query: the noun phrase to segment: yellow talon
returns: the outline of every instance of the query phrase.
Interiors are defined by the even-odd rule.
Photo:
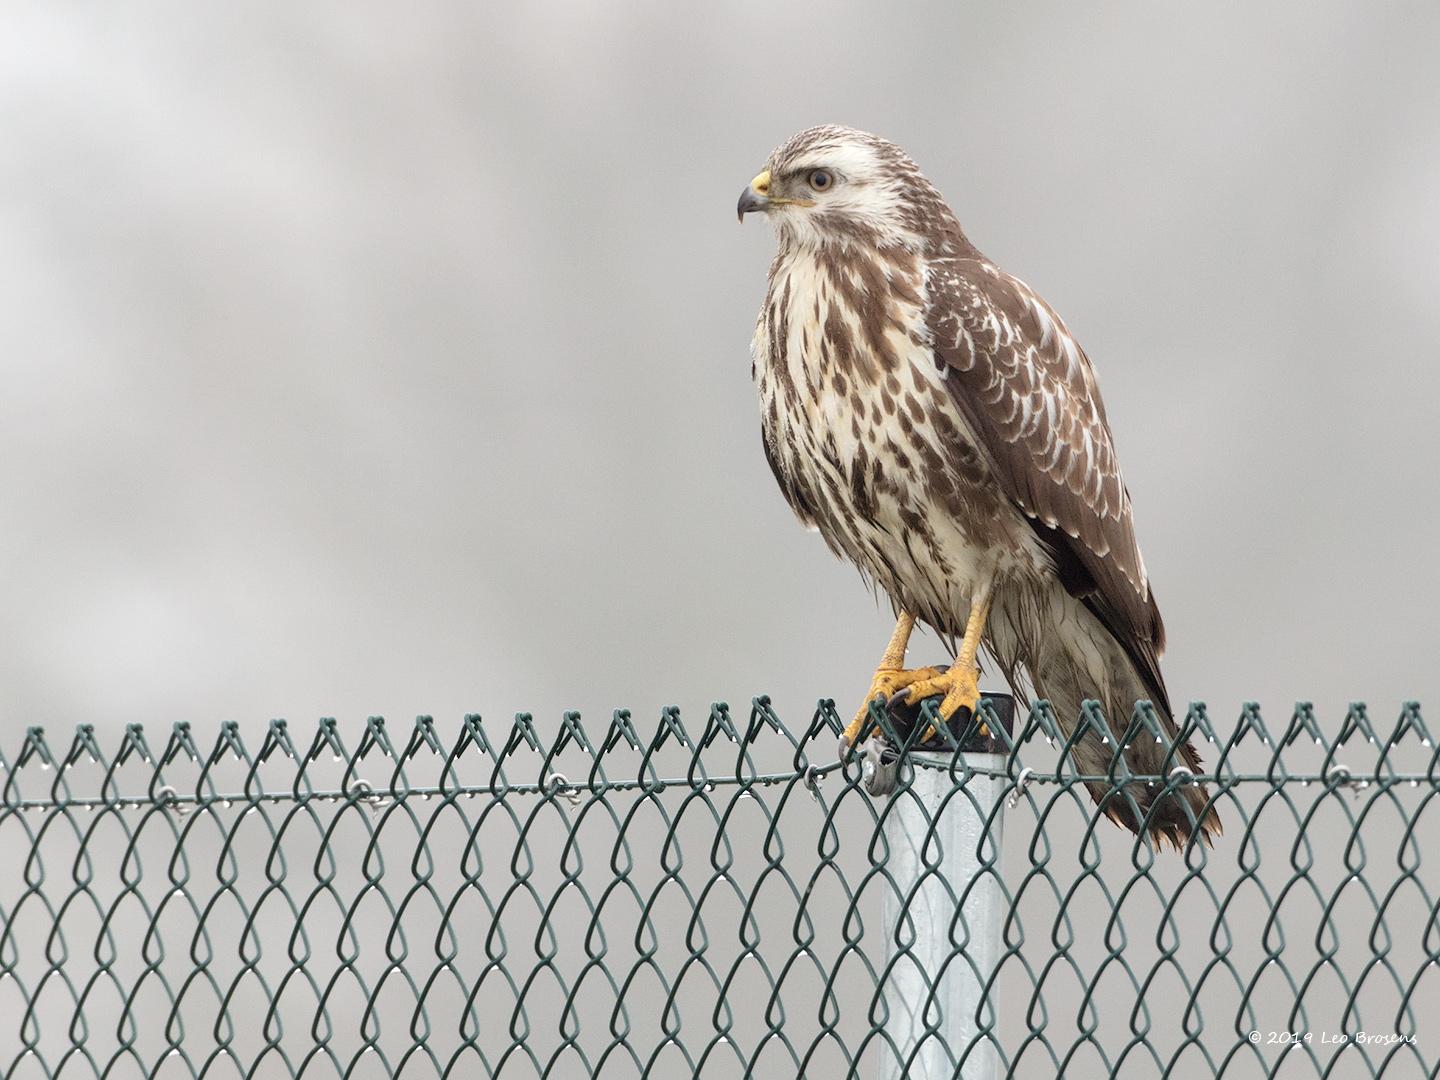
[[[842,761],[855,742],[867,716],[869,704],[878,695],[885,693],[887,697],[903,688],[907,683],[898,681],[900,677],[910,673],[903,671],[903,664],[914,625],[914,616],[903,610],[898,616],[896,626],[872,680],[870,692],[851,722],[842,733],[839,745],[839,752]]]
[[[907,688],[907,701],[914,705],[928,697],[944,695],[938,711],[941,718],[948,723],[962,707],[970,709],[973,714],[979,702],[978,672],[974,667],[957,665],[930,678],[914,682]]]
[[[896,627],[872,681],[868,696],[840,738],[840,753],[842,761],[855,742],[868,717],[869,703],[877,697],[888,699],[903,690],[909,702],[915,704],[928,697],[944,694],[938,713],[947,724],[964,706],[974,715],[980,700],[977,655],[990,605],[990,591],[987,583],[972,599],[964,637],[955,662],[948,670],[937,668],[904,669],[903,664],[915,619],[910,613],[901,611]],[[927,740],[936,734],[933,724],[926,732],[921,741]]]
[[[958,661],[951,669],[941,671],[933,677],[913,683],[906,691],[906,700],[911,704],[917,704],[929,697],[944,695],[938,709],[939,717],[948,724],[962,707],[968,708],[973,716],[981,699],[978,684],[978,670],[972,666],[962,667]],[[926,742],[938,733],[934,724],[928,726],[920,741]]]
[[[990,589],[987,583],[973,596],[964,636],[954,664],[940,677],[910,686],[908,701],[915,703],[935,694],[944,694],[939,710],[940,717],[947,723],[963,708],[968,708],[973,716],[980,700],[977,656],[990,606]],[[936,734],[933,724],[923,736],[927,740]]]
[[[877,697],[887,701],[898,693],[920,682],[943,675],[945,669],[937,667],[909,669],[881,667],[874,673],[869,692],[854,717],[841,736],[841,749],[842,755],[856,740],[868,716],[869,706]]]

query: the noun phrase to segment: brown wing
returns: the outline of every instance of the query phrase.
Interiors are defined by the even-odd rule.
[[[1057,571],[1069,592],[1083,600],[1128,652],[1151,691],[1153,704],[1170,711],[1158,660],[1164,648],[1164,630],[1134,533],[1131,508],[1090,361],[1054,311],[1027,286],[981,259],[963,259],[944,264],[931,274],[928,326],[954,398],[1002,486],[1054,556]]]

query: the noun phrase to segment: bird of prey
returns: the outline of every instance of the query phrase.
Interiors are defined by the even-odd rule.
[[[1131,505],[1090,361],[1059,317],[1035,291],[988,260],[969,240],[939,192],[899,147],[875,135],[835,125],[802,130],[776,150],[739,197],[738,214],[765,213],[778,241],[752,348],[765,455],[783,493],[796,515],[891,597],[898,622],[860,710],[841,738],[842,758],[863,727],[870,700],[902,693],[912,702],[943,694],[939,711],[947,720],[978,703],[978,655],[982,644],[1014,686],[1023,675],[1070,734],[1087,699],[1098,700],[1118,741],[1138,701],[1148,700],[1172,736],[1176,730],[1159,664],[1165,632],[1134,532]],[[1117,823],[1179,846],[1197,829],[1208,843],[1221,826],[1201,786],[1132,785],[1131,800],[1094,780],[1090,792]],[[1198,774],[1200,758],[1187,742],[1167,762],[1165,744],[1143,737],[1124,751],[1132,773],[1154,776],[1181,764]],[[917,618],[958,648],[951,667],[904,669],[907,644]],[[1071,749],[1077,770],[1092,777],[1108,773],[1114,748],[1091,732]]]

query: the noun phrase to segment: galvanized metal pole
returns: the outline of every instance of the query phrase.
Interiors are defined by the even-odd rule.
[[[883,990],[889,1018],[886,1031],[900,1049],[899,1056],[882,1053],[881,1080],[996,1080],[1002,1074],[995,1044],[976,1037],[993,1019],[993,1001],[985,1005],[985,987],[1000,960],[1006,903],[994,866],[1001,850],[1005,756],[992,753],[964,753],[964,760],[971,768],[1000,775],[972,774],[959,792],[949,767],[951,754],[912,753],[913,782],[893,796],[884,828],[889,848],[887,867],[896,887],[884,895],[883,916],[890,973]]]

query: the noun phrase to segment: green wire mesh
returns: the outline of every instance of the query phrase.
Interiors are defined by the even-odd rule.
[[[903,930],[881,924],[882,899],[913,887],[887,871],[886,822],[919,768],[946,769],[955,791],[940,813],[979,813],[968,754],[904,758],[897,792],[877,798],[834,755],[840,720],[827,700],[803,728],[789,728],[762,697],[740,721],[721,704],[689,724],[671,707],[643,734],[625,711],[589,727],[570,713],[547,739],[527,715],[494,727],[471,715],[452,733],[423,716],[401,732],[372,717],[351,746],[330,718],[305,739],[278,720],[252,745],[229,723],[204,747],[185,723],[154,744],[133,724],[110,753],[88,724],[65,747],[32,728],[13,757],[0,756],[0,1077],[871,1077],[904,1052],[891,1035],[884,990],[907,931],[967,940],[960,881],[950,924]],[[1413,703],[1384,731],[1357,705],[1328,736],[1306,705],[1273,735],[1252,705],[1222,734],[1195,705],[1181,733],[1199,745],[1225,832],[1213,847],[1159,852],[1100,818],[1044,705],[1022,717],[991,775],[1004,778],[1004,838],[969,853],[1004,889],[1003,947],[974,1019],[1010,1077],[1436,1077],[1440,1070],[1439,752]],[[1131,777],[1118,754],[1107,777],[1122,798],[1137,784],[1191,784],[1187,773]],[[1142,707],[1125,739],[1166,738]],[[958,1071],[975,1047],[946,1044]],[[1077,735],[1104,723],[1088,710]]]

